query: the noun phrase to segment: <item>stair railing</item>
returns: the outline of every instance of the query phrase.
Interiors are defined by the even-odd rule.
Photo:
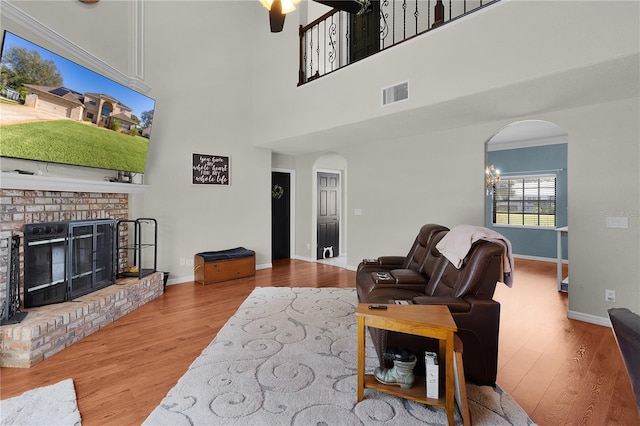
[[[299,27],[299,86],[335,71],[359,60],[408,40],[495,3],[500,0],[438,0],[379,0],[379,46],[367,55],[354,55],[354,43],[359,42],[353,35],[353,14],[333,9],[306,25]]]

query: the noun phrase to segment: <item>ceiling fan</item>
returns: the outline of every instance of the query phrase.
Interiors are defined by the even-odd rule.
[[[295,10],[295,5],[299,4],[301,0],[259,0],[262,5],[269,10],[269,16],[271,32],[281,32],[283,28],[286,14]],[[371,0],[312,0],[314,1],[339,10],[354,14],[361,13],[367,9]]]
[[[302,0],[259,0],[262,5],[269,10],[269,16],[271,32],[281,32],[283,28],[286,14],[295,10],[295,5],[299,4]],[[371,0],[312,0],[314,1],[339,10],[354,14],[361,13],[367,10]],[[88,4],[96,3],[100,0],[79,0],[80,2]]]

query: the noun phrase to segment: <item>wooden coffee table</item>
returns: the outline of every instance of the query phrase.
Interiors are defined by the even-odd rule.
[[[454,338],[457,327],[446,305],[404,305],[388,304],[386,310],[368,308],[369,304],[359,304],[356,310],[356,315],[358,319],[358,403],[364,399],[364,388],[373,389],[407,399],[446,409],[448,423],[454,425],[454,369],[453,365],[454,347]],[[365,341],[366,327],[369,327],[439,339],[440,390],[438,399],[426,398],[425,377],[417,377],[414,386],[410,389],[403,389],[398,386],[386,385],[377,381],[373,375],[365,375]],[[424,354],[414,354],[418,357],[424,357]]]

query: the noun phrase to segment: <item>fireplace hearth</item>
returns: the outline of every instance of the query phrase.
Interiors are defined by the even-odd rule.
[[[0,348],[0,368],[29,368],[59,352],[149,302],[163,295],[163,272],[155,272],[141,279],[135,277],[119,279],[116,285],[106,287],[71,301],[33,308],[29,309],[27,317],[20,323],[0,326],[0,333],[3,342]]]
[[[24,224],[24,307],[29,308],[68,301],[108,286],[114,283],[116,274],[114,266],[116,221],[111,219],[100,219],[98,220],[76,221],[30,224]]]
[[[24,297],[24,226],[64,222],[98,220],[107,218],[122,222],[129,217],[129,194],[141,192],[142,185],[103,183],[78,188],[75,180],[63,179],[61,185],[47,188],[39,188],[48,182],[46,177],[38,177],[38,182],[24,182],[22,175],[3,174],[3,186],[0,190],[0,212],[3,218],[3,226],[0,232],[0,265],[7,265],[7,273],[0,267],[0,306],[10,306],[12,310],[27,317],[17,322],[17,315],[0,326],[0,367],[28,368],[53,355],[163,294],[163,273],[156,272],[142,278],[134,277],[119,277],[115,283],[70,301],[20,310]],[[114,260],[116,273],[122,273],[132,260],[121,252]],[[134,235],[121,229],[119,246],[126,246],[129,239],[134,240]],[[9,249],[9,241],[15,239],[15,256]]]

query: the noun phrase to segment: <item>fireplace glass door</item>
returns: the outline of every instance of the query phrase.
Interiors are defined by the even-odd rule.
[[[69,287],[69,299],[73,299],[112,284],[114,280],[113,264],[114,242],[114,220],[101,221],[70,223],[69,258],[68,266],[71,272]]]
[[[40,225],[26,225],[24,229],[24,238],[25,242],[24,259],[25,268],[24,275],[25,298],[24,303],[26,308],[61,302],[65,301],[67,285],[66,274],[67,223],[49,223]]]
[[[115,237],[115,220],[107,219],[77,221],[37,224],[25,224],[24,229],[25,246],[24,255],[24,308],[34,307],[71,300],[108,286],[114,283],[116,271],[114,269]]]

